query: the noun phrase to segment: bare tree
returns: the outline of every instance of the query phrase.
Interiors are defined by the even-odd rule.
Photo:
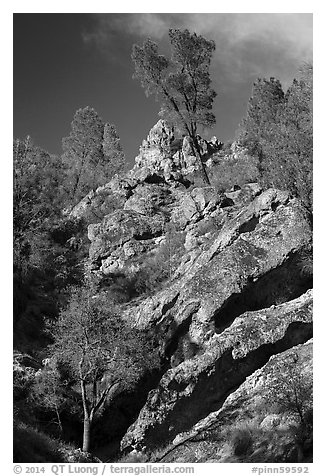
[[[128,388],[133,385],[145,369],[150,369],[156,366],[159,358],[144,333],[131,328],[114,312],[111,302],[106,299],[105,295],[96,295],[90,287],[84,287],[73,291],[68,307],[61,314],[54,333],[53,353],[58,362],[68,367],[71,373],[79,383],[84,416],[83,451],[89,451],[91,440],[91,428],[94,417],[103,407],[108,397],[118,388]]]

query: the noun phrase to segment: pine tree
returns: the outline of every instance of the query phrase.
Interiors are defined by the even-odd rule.
[[[248,150],[249,154],[256,156],[261,162],[263,157],[263,146],[265,142],[269,142],[270,138],[270,127],[277,122],[277,117],[280,105],[284,103],[284,93],[280,81],[273,78],[269,80],[258,78],[253,86],[252,95],[249,100],[248,105],[247,112],[245,117],[240,124],[236,139],[240,146],[244,147]]]
[[[211,87],[211,82],[209,70],[212,55],[215,49],[215,43],[195,33],[191,34],[188,30],[169,29],[169,34],[172,52],[170,59],[158,54],[158,45],[147,38],[142,47],[138,45],[133,45],[132,58],[135,65],[135,72],[134,77],[139,79],[147,96],[154,95],[161,104],[160,115],[174,126],[181,133],[187,134],[191,139],[194,153],[201,168],[204,180],[209,183],[209,180],[201,154],[198,139],[199,127],[210,127],[215,124],[215,117],[212,112],[213,101],[216,96],[215,92]]]
[[[119,137],[114,126],[109,124],[104,124],[101,118],[93,108],[88,106],[77,111],[71,124],[71,131],[69,136],[63,139],[62,143],[63,149],[63,159],[66,166],[67,177],[64,185],[69,192],[70,205],[74,205],[88,193],[89,191],[107,183],[114,174],[121,172],[124,166],[124,154],[121,146]]]
[[[67,175],[66,186],[70,193],[70,201],[75,204],[88,193],[91,189],[96,187],[97,183],[95,173],[97,165],[103,161],[103,153],[102,148],[104,124],[102,120],[93,108],[88,106],[84,108],[77,110],[72,121],[70,135],[62,140],[63,154],[63,159],[67,168]]]
[[[249,101],[247,114],[240,126],[237,137],[237,142],[243,147],[247,148],[248,152],[259,159],[260,178],[264,185],[287,190],[302,200],[308,211],[312,212],[312,175],[313,141],[312,92],[312,66],[308,64],[302,68],[298,78],[293,81],[285,95],[283,91],[280,82],[271,77],[270,81],[259,79],[254,85],[253,94]]]
[[[116,128],[113,124],[106,123],[104,126],[103,141],[103,145],[104,163],[105,167],[110,169],[112,175],[115,173],[120,173],[124,170],[125,166],[125,156],[122,148],[120,139],[117,133]]]

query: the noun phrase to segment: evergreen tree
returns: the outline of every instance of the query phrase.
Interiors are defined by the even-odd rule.
[[[280,81],[273,78],[269,80],[259,78],[253,85],[252,95],[249,100],[246,116],[241,123],[236,138],[239,145],[246,148],[250,154],[256,156],[262,163],[263,157],[263,153],[264,143],[269,142],[270,138],[270,127],[277,122],[277,117],[280,105],[284,103],[284,93]]]
[[[86,247],[81,242],[78,251],[72,250],[68,240],[75,236],[82,238],[82,223],[62,217],[62,210],[66,197],[62,188],[65,172],[60,158],[53,155],[34,145],[29,136],[24,140],[15,140],[13,150],[13,229],[14,301],[14,345],[27,351],[34,351],[41,345],[45,345],[46,337],[43,333],[46,320],[57,316],[59,294],[67,285],[78,282],[82,271],[81,261],[86,255]]]
[[[70,135],[62,140],[63,152],[63,158],[66,168],[67,178],[66,176],[65,187],[69,192],[70,206],[79,202],[89,191],[107,183],[114,174],[121,172],[124,166],[124,155],[115,126],[108,124],[104,124],[101,118],[93,108],[88,106],[84,108],[77,110],[71,125],[71,130]]]
[[[254,85],[253,94],[249,101],[247,114],[240,126],[237,138],[237,142],[243,147],[247,148],[248,152],[259,159],[259,168],[262,181],[265,185],[287,190],[301,199],[308,210],[312,212],[312,175],[313,141],[312,94],[312,66],[308,64],[302,68],[298,79],[294,79],[286,94],[283,93],[280,82],[272,78],[268,81],[259,79]]]
[[[122,148],[120,139],[117,133],[116,128],[114,125],[107,123],[104,126],[103,141],[103,145],[104,163],[106,168],[107,166],[110,170],[112,175],[115,173],[119,173],[123,171],[125,167],[125,156]]]
[[[313,160],[313,125],[312,96],[312,66],[308,64],[302,70],[298,78],[294,80],[292,84],[286,93],[284,106],[280,108],[276,139],[278,147],[272,153],[274,154],[276,163],[273,164],[281,171],[277,176],[276,186],[283,185],[295,195],[300,197],[308,210],[312,210],[313,200],[312,186]]]
[[[60,160],[56,157],[51,155],[42,149],[33,145],[31,138],[27,137],[24,141],[18,139],[14,141],[13,152],[13,170],[14,174],[13,187],[13,209],[14,255],[15,277],[21,281],[23,275],[26,270],[31,248],[31,243],[37,233],[46,228],[48,222],[53,218],[59,215],[60,211],[60,198],[59,185],[62,179],[62,171]]]
[[[84,108],[77,110],[71,125],[71,130],[70,135],[62,140],[63,154],[63,159],[67,168],[67,174],[66,187],[70,192],[70,200],[74,205],[89,192],[91,188],[95,188],[97,186],[95,172],[97,165],[103,161],[103,154],[102,147],[104,126],[102,120],[93,108],[88,106]]]

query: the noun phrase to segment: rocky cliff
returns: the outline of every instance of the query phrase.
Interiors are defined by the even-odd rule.
[[[305,209],[298,199],[291,197],[288,192],[274,189],[263,190],[259,184],[251,183],[221,193],[201,181],[199,168],[188,137],[177,139],[164,121],[158,121],[142,145],[133,169],[122,177],[116,177],[103,187],[91,192],[70,213],[87,221],[90,244],[88,271],[105,286],[123,277],[128,284],[137,282],[149,262],[165,268],[166,274],[150,288],[132,290],[128,299],[121,304],[121,312],[125,319],[140,328],[154,330],[158,338],[162,363],[158,378],[150,387],[140,413],[133,416],[134,422],[122,438],[121,447],[125,452],[140,451],[149,455],[158,447],[172,445],[167,461],[185,461],[189,454],[181,449],[180,441],[190,435],[206,434],[205,427],[226,429],[226,420],[232,420],[235,425],[247,411],[247,401],[254,412],[254,402],[265,381],[272,382],[271,374],[280,362],[286,362],[288,354],[295,347],[305,363],[305,373],[311,370],[311,343],[301,346],[312,338],[312,312],[311,275],[309,264],[312,237],[309,218]],[[269,454],[264,445],[256,446],[258,462],[264,447],[266,461],[282,461],[296,459],[294,442],[286,454],[277,455],[284,435],[283,429]],[[215,139],[202,145],[208,168],[214,166],[214,153],[220,149],[220,143]],[[206,445],[206,451],[196,448],[197,461],[212,460],[210,447]],[[213,461],[223,461],[223,449],[226,443],[224,438],[219,456],[214,456]],[[254,462],[253,449],[247,459]]]

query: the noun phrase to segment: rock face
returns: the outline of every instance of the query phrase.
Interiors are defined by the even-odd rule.
[[[125,245],[133,240],[139,242],[162,234],[164,223],[159,217],[152,217],[150,218],[131,210],[118,210],[111,215],[107,215],[100,224],[90,225],[88,229],[88,237],[92,242],[90,248],[90,256],[94,262],[99,258],[102,258],[102,267],[104,270],[107,258],[103,260],[107,255],[112,261],[119,261],[114,259],[115,255],[114,252],[118,249],[120,255],[120,249],[125,254]]]
[[[309,290],[306,294],[288,303],[262,310],[244,313],[220,334],[213,335],[208,341],[200,354],[167,371],[160,381],[158,388],[151,392],[135,424],[129,430],[122,441],[122,448],[151,448],[173,439],[179,433],[188,429],[211,412],[220,408],[230,391],[241,384],[246,377],[265,364],[271,355],[281,352],[294,345],[304,342],[312,336],[312,294]]]
[[[296,199],[292,199],[285,193],[270,189],[263,193],[239,213],[222,225],[221,229],[217,226],[201,246],[184,255],[183,260],[165,290],[134,306],[130,306],[127,312],[134,316],[139,325],[143,327],[158,324],[170,328],[173,322],[175,327],[186,326],[190,341],[200,345],[205,341],[205,337],[210,331],[221,332],[241,311],[257,309],[282,301],[282,292],[295,298],[297,293],[304,290],[305,283],[299,272],[298,255],[310,244],[311,234],[304,209]]]
[[[134,168],[122,177],[115,177],[106,185],[90,193],[70,213],[87,221],[90,244],[89,270],[105,282],[126,276],[132,271],[136,278],[150,258],[155,264],[163,245],[167,248],[166,259],[177,263],[170,271],[164,283],[148,295],[140,294],[120,308],[123,318],[138,328],[155,331],[163,363],[140,414],[123,438],[121,447],[124,451],[152,449],[172,441],[179,434],[189,431],[214,412],[221,412],[237,388],[243,388],[245,379],[264,366],[272,355],[281,355],[289,349],[310,339],[312,334],[312,312],[311,275],[305,271],[304,261],[311,248],[312,235],[309,217],[301,202],[284,191],[273,189],[264,190],[258,183],[250,183],[218,194],[212,186],[196,184],[194,177],[196,166],[189,138],[177,139],[164,121],[158,121],[142,145]],[[183,236],[182,252],[175,258],[170,238]],[[218,141],[201,143],[202,150],[210,154],[219,147]]]
[[[165,456],[161,456],[160,461],[169,462],[277,462],[282,463],[312,461],[312,444],[310,440],[309,430],[303,437],[300,445],[294,441],[293,434],[299,436],[300,432],[300,420],[297,410],[290,405],[295,401],[296,395],[300,395],[298,409],[303,409],[306,415],[312,412],[311,388],[312,384],[312,366],[313,352],[311,339],[307,343],[298,345],[279,354],[272,356],[266,364],[251,375],[232,393],[227,398],[221,408],[198,422],[188,431],[177,435]],[[247,448],[238,448],[233,440],[233,446],[229,443],[237,432],[249,435],[249,443]],[[274,405],[275,388],[280,389],[279,398],[275,398]]]

